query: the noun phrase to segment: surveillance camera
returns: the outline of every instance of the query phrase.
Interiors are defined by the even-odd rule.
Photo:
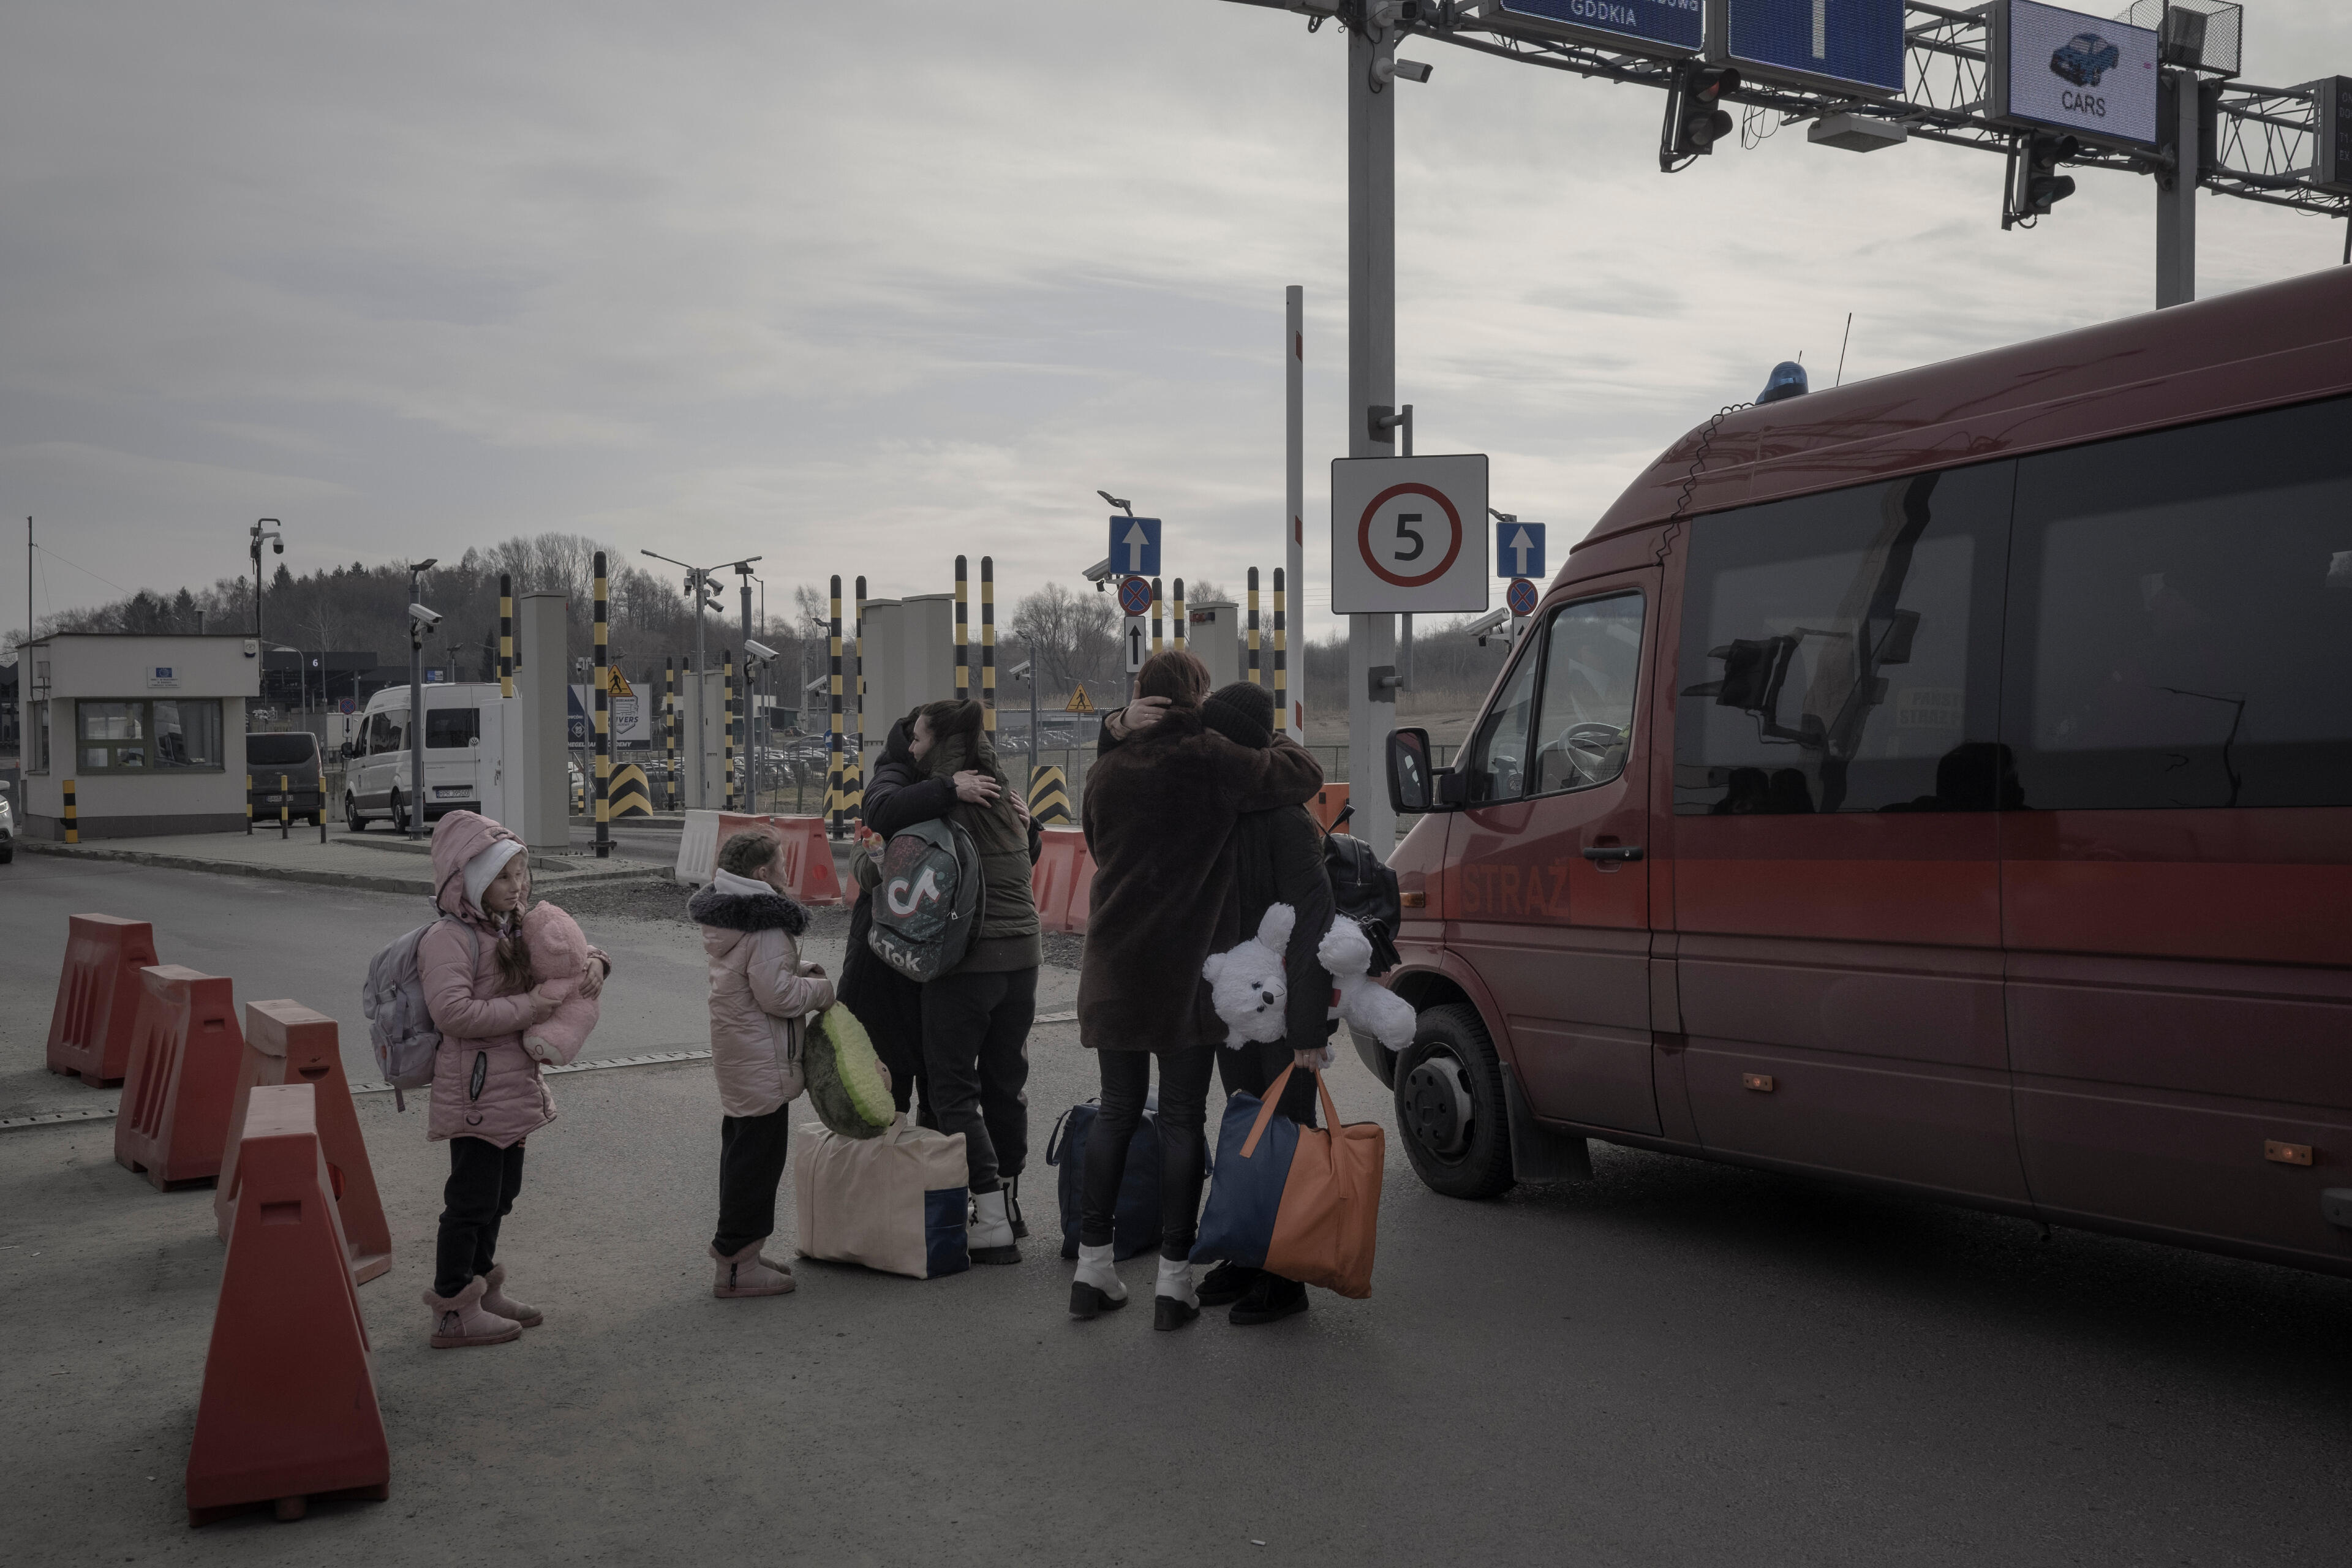
[[[744,646],[747,653],[750,657],[762,663],[773,662],[780,657],[775,650],[755,640],[746,639]]]
[[[1083,575],[1097,585],[1098,591],[1105,587],[1113,574],[1113,561],[1107,557],[1101,561],[1085,569]]]
[[[1376,62],[1373,68],[1373,77],[1384,83],[1398,78],[1415,82],[1427,83],[1433,73],[1433,67],[1425,63],[1402,59],[1382,59]]]
[[[443,619],[442,615],[418,604],[411,604],[408,613],[412,626],[422,631],[430,632],[437,628]]]
[[[285,552],[285,549],[282,539],[273,541],[273,546],[275,552],[281,555]]]

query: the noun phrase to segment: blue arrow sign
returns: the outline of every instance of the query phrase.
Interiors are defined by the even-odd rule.
[[[1161,519],[1114,515],[1109,518],[1109,543],[1108,555],[1112,572],[1125,575],[1154,576],[1160,574]]]
[[[1804,79],[1852,85],[1886,94],[1899,94],[1905,87],[1905,0],[1728,0],[1728,54],[1736,64]]]
[[[1496,574],[1505,577],[1540,577],[1546,575],[1545,552],[1546,524],[1514,521],[1496,523],[1496,545],[1495,559]]]

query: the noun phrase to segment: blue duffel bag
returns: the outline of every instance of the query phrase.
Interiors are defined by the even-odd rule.
[[[1161,1164],[1155,1095],[1147,1098],[1145,1110],[1132,1136],[1114,1215],[1114,1258],[1122,1260],[1158,1249],[1160,1239]],[[1062,1256],[1068,1260],[1078,1257],[1086,1158],[1088,1138],[1100,1110],[1097,1103],[1090,1101],[1074,1106],[1057,1121],[1045,1151],[1046,1163],[1058,1168],[1057,1191],[1063,1230]]]

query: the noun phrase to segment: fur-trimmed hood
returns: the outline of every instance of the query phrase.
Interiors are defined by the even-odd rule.
[[[751,895],[725,892],[713,884],[698,890],[688,900],[688,916],[700,926],[746,932],[779,929],[796,939],[804,930],[809,919],[806,908],[782,893],[770,891]]]

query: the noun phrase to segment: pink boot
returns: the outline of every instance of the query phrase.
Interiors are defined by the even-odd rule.
[[[483,1279],[486,1286],[481,1306],[489,1313],[512,1320],[522,1328],[538,1327],[543,1321],[543,1313],[536,1307],[515,1300],[502,1291],[507,1271],[500,1266],[494,1266]]]
[[[519,1323],[484,1310],[482,1303],[487,1286],[486,1279],[477,1277],[454,1297],[441,1297],[428,1289],[422,1300],[436,1312],[430,1343],[433,1348],[457,1348],[503,1343],[518,1339],[522,1331]]]
[[[793,1291],[797,1284],[788,1269],[780,1268],[761,1257],[759,1243],[752,1243],[732,1256],[719,1253],[714,1246],[709,1249],[718,1264],[713,1294],[721,1299],[777,1295]]]

